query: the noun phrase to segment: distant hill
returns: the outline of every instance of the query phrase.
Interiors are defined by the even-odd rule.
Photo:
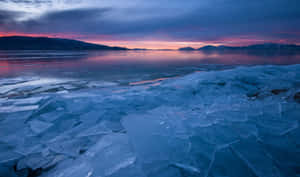
[[[15,36],[12,36],[8,37],[0,37],[0,50],[127,50],[127,48],[117,47],[110,47],[108,46],[89,43],[84,42],[76,40],[66,39],[57,38],[39,37],[33,37]]]
[[[258,44],[254,45],[237,47],[227,46],[205,46],[201,48],[197,49],[199,50],[206,51],[277,51],[281,50],[288,51],[300,51],[300,46],[292,44],[279,44],[271,43],[268,43],[264,44]]]
[[[180,48],[177,50],[186,51],[190,51],[197,50],[191,47],[183,47],[185,48]]]
[[[290,52],[300,52],[300,46],[292,44],[279,44],[271,43],[267,43],[265,44],[260,44],[245,46],[238,47],[228,46],[212,46],[210,45],[202,47],[198,49],[193,49],[195,48],[189,47],[179,48],[178,50],[186,51],[190,51],[197,50],[205,52],[232,52],[236,51],[239,52],[247,51],[252,52],[250,51],[257,52],[262,51],[266,52],[267,51],[273,51],[273,52],[277,51]]]
[[[201,51],[205,53],[221,53],[221,54],[225,53],[229,53],[229,54],[233,53],[237,53],[253,55],[266,55],[270,56],[283,55],[299,55],[300,53],[300,46],[292,44],[282,44],[270,43],[266,43],[264,44],[260,44],[245,46],[238,47],[230,46],[212,46],[210,45],[202,47],[198,49],[194,49],[190,47],[180,48],[177,50],[184,51],[192,51],[196,50]]]

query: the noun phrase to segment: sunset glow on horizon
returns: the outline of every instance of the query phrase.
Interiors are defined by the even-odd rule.
[[[108,36],[87,36],[75,34],[32,34],[24,33],[9,32],[5,33],[0,33],[0,37],[16,36],[39,37],[59,38],[79,40],[85,42],[103,45],[112,46],[125,47],[131,49],[137,49],[135,48],[144,49],[154,49],[158,50],[163,49],[169,49],[173,50],[185,47],[201,48],[201,47],[209,45],[216,46],[224,45],[231,46],[245,46],[254,44],[267,43],[280,43],[299,44],[284,40],[280,40],[276,41],[272,40],[254,39],[255,38],[250,39],[244,37],[238,38],[225,38],[219,41],[179,41],[170,41],[150,40],[146,40],[142,41],[138,40],[133,40],[121,41],[111,39],[111,41]]]
[[[49,0],[45,1],[25,0],[20,1],[10,0],[0,1],[0,36],[22,35],[27,36],[42,36],[73,39],[105,45],[132,48],[163,49],[176,49],[182,47],[190,47],[197,48],[207,45],[218,45],[241,46],[262,43],[277,43],[300,44],[300,13],[299,9],[300,3],[298,0],[291,0],[287,2],[286,0],[223,1],[219,0],[207,1],[192,0],[187,2],[176,0],[171,3],[165,0],[156,0],[152,1],[140,0],[131,1],[111,0],[104,0],[100,2],[91,0]]]

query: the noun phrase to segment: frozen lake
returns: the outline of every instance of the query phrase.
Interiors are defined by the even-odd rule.
[[[139,51],[85,52],[63,51],[1,51],[0,56],[0,177],[24,177],[28,176],[59,177],[181,177],[257,176],[262,177],[300,176],[300,131],[299,127],[300,113],[300,55],[234,53],[211,53],[175,51]]]
[[[198,51],[105,51],[94,52],[58,51],[12,51],[8,52],[0,51],[0,78],[20,76],[40,76],[60,78],[78,78],[81,80],[101,80],[117,82],[148,80],[164,77],[180,76],[197,71],[218,70],[235,67],[241,65],[247,66],[256,65],[279,65],[296,64],[300,63],[300,55],[258,53],[205,53]]]

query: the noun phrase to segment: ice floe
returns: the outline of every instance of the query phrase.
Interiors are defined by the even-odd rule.
[[[299,126],[300,114],[299,94],[300,90],[300,64],[289,66],[268,66],[242,67],[221,71],[198,72],[186,76],[167,79],[148,82],[141,82],[141,84],[121,85],[109,82],[95,81],[77,81],[73,79],[34,78],[2,79],[0,85],[0,176],[85,177],[181,177],[258,176],[262,177],[287,176],[300,176],[300,130]]]

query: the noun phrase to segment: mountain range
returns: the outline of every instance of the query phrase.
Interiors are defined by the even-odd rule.
[[[0,50],[129,50],[128,48],[120,47],[112,47],[104,45],[94,44],[76,40],[68,39],[57,38],[39,37],[15,36],[10,36],[6,37],[0,37]],[[179,48],[178,50],[183,51],[191,51],[214,52],[228,53],[235,52],[262,53],[300,53],[300,45],[288,44],[264,43],[266,44],[260,44],[245,46],[238,46],[240,47],[232,46],[213,46],[209,45],[197,49],[190,47]],[[147,50],[145,49],[132,49],[135,50]]]
[[[35,37],[15,36],[11,36],[7,37],[0,37],[0,50],[127,50],[127,48],[119,47],[111,47],[109,46],[96,44],[88,43],[76,40],[66,39],[57,38],[39,37]]]
[[[299,45],[289,44],[283,44],[269,43],[265,43],[263,44],[258,44],[254,45],[233,47],[234,46],[210,46],[210,45],[202,47],[197,49],[190,47],[179,48],[178,50],[185,51],[193,51],[197,50],[205,52],[261,52],[300,52],[300,47]]]

